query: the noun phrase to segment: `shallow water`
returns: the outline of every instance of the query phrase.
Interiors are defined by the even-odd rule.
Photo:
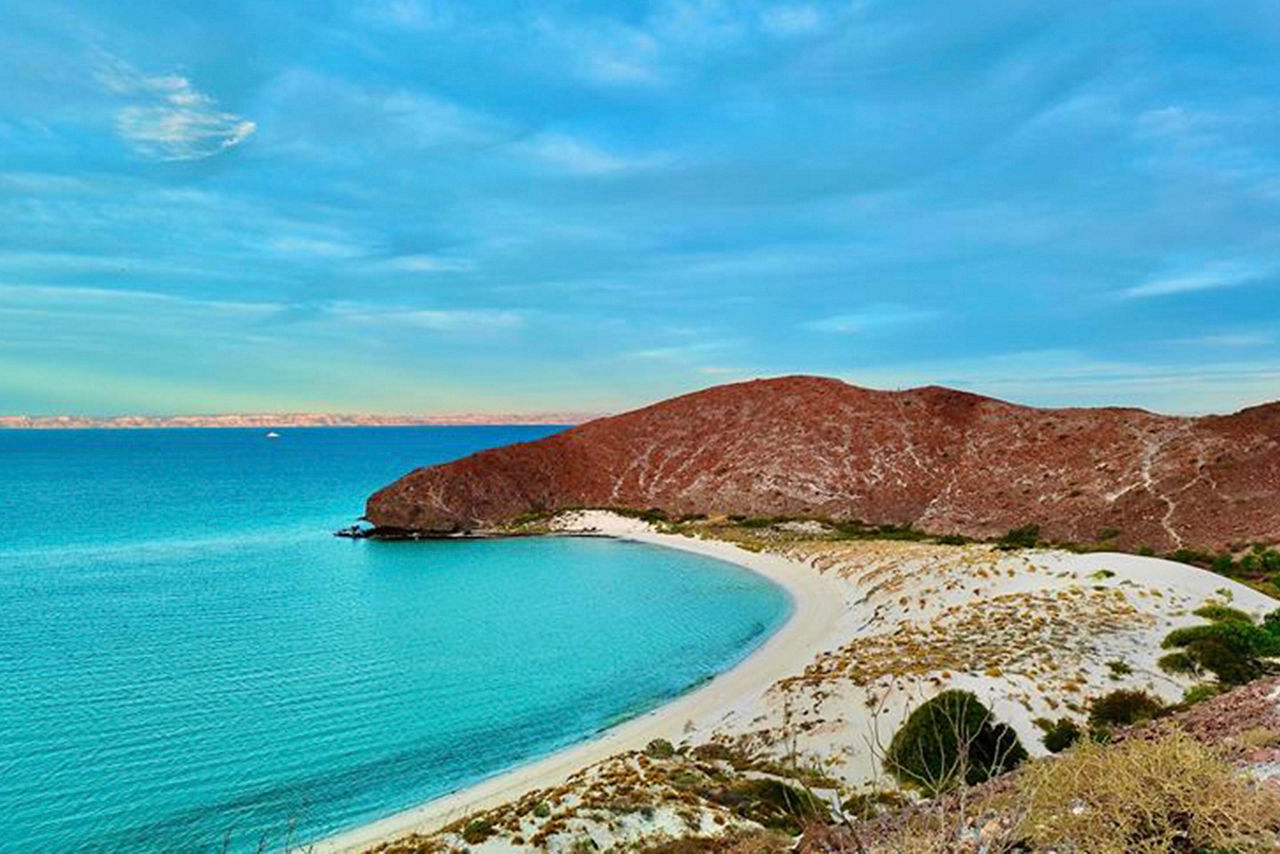
[[[712,559],[636,544],[581,538],[390,544],[336,539],[329,532],[354,520],[365,494],[415,466],[545,434],[548,428],[465,427],[285,430],[277,441],[256,430],[0,431],[0,517],[8,524],[0,554],[0,851],[198,851],[251,849],[264,837],[272,847],[319,837],[393,813],[584,737],[673,696],[740,659],[786,619],[787,594],[757,576]]]

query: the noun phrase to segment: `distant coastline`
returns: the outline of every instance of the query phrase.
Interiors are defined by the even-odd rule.
[[[147,416],[143,415],[98,416],[69,415],[63,416],[40,416],[18,415],[0,416],[0,429],[96,429],[201,428],[264,428],[429,426],[538,425],[573,425],[583,423],[599,416],[591,413],[559,412],[530,414],[385,415],[313,413],[276,413]]]

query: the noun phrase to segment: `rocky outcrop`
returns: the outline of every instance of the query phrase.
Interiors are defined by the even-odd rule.
[[[480,529],[527,512],[580,507],[659,508],[670,513],[815,516],[912,526],[935,533],[993,536],[1025,524],[1039,524],[1047,538],[1089,543],[1107,532],[1122,546],[1220,548],[1232,543],[1280,540],[1280,403],[1228,415],[1187,419],[1122,408],[1036,409],[935,386],[892,393],[856,387],[833,379],[796,376],[719,386],[617,416],[601,418],[544,439],[478,453],[451,463],[416,470],[369,497],[366,518],[381,528],[440,534]]]

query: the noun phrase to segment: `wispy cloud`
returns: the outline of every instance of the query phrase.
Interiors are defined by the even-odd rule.
[[[383,25],[412,30],[428,30],[441,29],[452,25],[455,20],[452,7],[441,0],[372,0],[359,4],[356,8],[357,16]]]
[[[523,155],[561,170],[580,174],[597,175],[649,168],[660,165],[666,160],[663,156],[627,157],[615,154],[572,136],[555,133],[542,133],[514,146],[514,150]]]
[[[1166,296],[1216,289],[1240,286],[1264,276],[1269,272],[1269,268],[1237,263],[1227,263],[1208,266],[1200,270],[1154,279],[1120,291],[1117,295],[1124,299],[1136,299]]]
[[[802,324],[803,328],[817,332],[841,334],[855,334],[928,321],[938,316],[938,311],[919,309],[893,304],[879,304],[851,313],[835,315],[815,320]]]
[[[391,257],[383,260],[376,265],[381,268],[401,272],[426,273],[455,272],[463,272],[472,269],[473,265],[468,259],[425,254],[407,254]]]
[[[326,314],[338,320],[363,324],[376,324],[386,326],[405,326],[445,333],[478,334],[491,334],[516,330],[525,325],[526,319],[523,313],[509,309],[416,309],[400,307],[384,307],[352,302],[336,302],[327,306]]]
[[[1275,336],[1269,333],[1255,332],[1240,332],[1234,333],[1212,334],[1188,338],[1174,339],[1172,343],[1222,348],[1243,348],[1267,345],[1275,342]]]
[[[116,132],[139,154],[150,159],[166,161],[188,161],[208,158],[241,144],[255,132],[257,124],[239,115],[221,110],[213,98],[197,90],[187,77],[175,74],[147,75],[120,59],[108,56],[102,58],[98,73],[99,82],[111,93],[133,99],[133,103],[118,110],[115,119]]]
[[[362,247],[340,240],[292,235],[275,237],[268,241],[268,246],[272,251],[288,255],[305,256],[333,259],[356,257],[364,253]]]
[[[784,37],[808,34],[821,30],[823,23],[823,16],[815,6],[805,4],[770,6],[761,13],[760,24],[763,30],[771,34]]]

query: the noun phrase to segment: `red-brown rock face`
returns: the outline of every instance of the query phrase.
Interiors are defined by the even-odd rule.
[[[1228,415],[1183,419],[1124,408],[1040,410],[932,386],[898,393],[864,389],[829,379],[800,376],[720,386],[586,424],[538,441],[490,450],[444,465],[418,469],[370,497],[365,514],[376,526],[439,533],[479,528],[529,511],[584,507],[660,508],[670,513],[818,516],[915,526],[926,531],[987,537],[1033,522],[1050,538],[1089,543],[1107,528],[1118,530],[1123,546],[1219,548],[1233,542],[1280,540],[1280,403]]]

